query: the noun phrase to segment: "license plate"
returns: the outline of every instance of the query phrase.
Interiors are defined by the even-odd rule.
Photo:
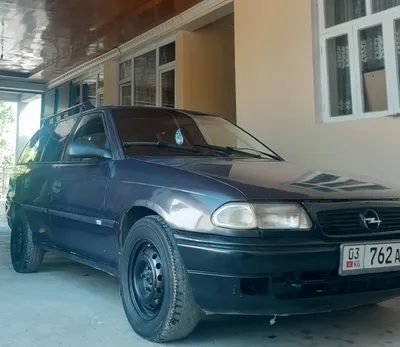
[[[379,243],[375,244],[351,244],[341,246],[341,261],[339,273],[342,276],[370,273],[396,271],[400,270],[400,243]]]

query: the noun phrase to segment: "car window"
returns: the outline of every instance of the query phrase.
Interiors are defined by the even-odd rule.
[[[48,128],[44,127],[36,132],[27,144],[24,149],[20,156],[19,160],[19,164],[25,164],[31,162],[39,162],[44,149],[48,141],[50,133]]]
[[[238,127],[222,118],[206,115],[196,115],[179,111],[158,109],[134,109],[117,109],[113,111],[114,119],[119,136],[127,154],[134,156],[140,155],[157,156],[166,156],[170,155],[179,156],[189,156],[194,154],[191,151],[166,150],[165,147],[149,146],[149,143],[156,144],[160,142],[168,143],[174,146],[190,147],[192,146],[203,147],[216,146],[222,148],[234,148],[252,153],[260,152],[267,157],[274,154],[264,145],[259,141]],[[198,155],[222,155],[214,151],[203,151]]]
[[[185,139],[185,144],[207,144],[203,135],[192,118],[184,115],[176,117],[166,112],[160,110],[142,109],[137,109],[132,114],[132,110],[119,110],[114,113],[114,119],[122,142],[164,142],[175,143],[178,128],[182,133]],[[157,148],[138,147],[125,148],[128,155],[148,155],[167,156],[172,154]],[[175,155],[183,156],[192,155],[192,153],[176,152]]]
[[[72,130],[77,120],[76,117],[73,117],[55,124],[51,130],[50,137],[47,143],[40,162],[57,162],[61,160],[62,154],[67,142],[68,137]]]
[[[110,147],[105,128],[102,116],[100,115],[89,115],[83,117],[77,127],[74,136],[73,134],[72,142],[79,141],[86,141],[92,143],[98,147],[106,150],[110,151]],[[67,160],[70,161],[74,161],[91,160],[91,158],[72,158],[68,157]]]

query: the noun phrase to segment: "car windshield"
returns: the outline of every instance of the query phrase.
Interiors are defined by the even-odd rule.
[[[268,158],[280,160],[280,157],[256,139],[228,121],[218,117],[206,115],[194,115],[174,110],[152,109],[118,109],[113,111],[118,133],[127,155],[134,156],[228,156]]]

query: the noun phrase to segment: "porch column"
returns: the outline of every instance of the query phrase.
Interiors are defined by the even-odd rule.
[[[119,97],[118,70],[119,66],[118,62],[112,61],[108,61],[104,63],[104,105],[119,105]]]

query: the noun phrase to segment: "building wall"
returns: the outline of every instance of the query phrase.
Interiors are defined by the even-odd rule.
[[[176,40],[176,89],[177,93],[176,100],[178,108],[200,111],[215,114],[231,121],[236,122],[235,77],[235,63],[233,14],[193,32],[182,31],[177,33]]]
[[[118,70],[119,66],[118,62],[114,61],[106,61],[103,66],[104,76],[104,105],[119,105],[119,84],[118,78],[119,74]]]
[[[379,118],[350,121],[327,124],[318,124],[319,111],[316,112],[315,98],[314,67],[313,54],[312,13],[311,0],[235,0],[236,99],[238,124],[250,131],[281,154],[287,160],[304,164],[314,168],[333,169],[377,176],[387,180],[400,181],[400,136],[400,118]]]

